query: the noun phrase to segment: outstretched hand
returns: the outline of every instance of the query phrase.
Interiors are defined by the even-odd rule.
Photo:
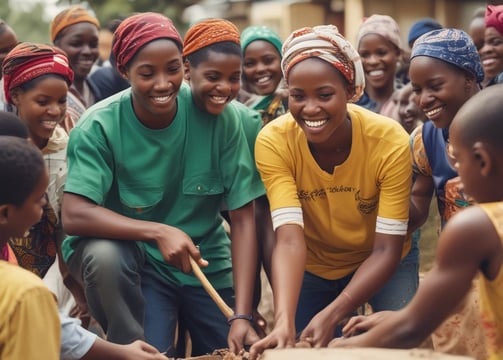
[[[337,324],[332,322],[331,317],[329,312],[323,310],[314,316],[306,327],[302,332],[300,336],[300,340],[310,343],[313,347],[317,348],[322,347],[326,347],[328,343],[332,340],[334,336],[335,328]]]
[[[228,342],[230,353],[238,354],[245,350],[245,346],[249,346],[255,343],[260,339],[252,325],[248,320],[244,319],[237,319],[232,322],[229,333]]]
[[[124,354],[123,360],[167,360],[166,356],[162,354],[154,347],[140,340],[138,340],[124,346],[123,354]]]
[[[249,356],[249,360],[256,360],[261,353],[267,349],[276,348],[280,348],[295,347],[295,327],[285,327],[277,325],[272,331],[269,335],[257,342],[250,348]]]
[[[389,315],[392,311],[381,311],[366,316],[362,315],[352,317],[347,323],[342,330],[344,337],[348,337],[355,336],[362,333],[366,332],[374,327]]]

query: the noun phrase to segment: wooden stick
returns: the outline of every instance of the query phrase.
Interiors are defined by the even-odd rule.
[[[192,269],[192,270],[201,283],[203,287],[213,300],[216,304],[220,310],[226,317],[226,318],[230,318],[234,313],[232,309],[228,306],[215,289],[208,280],[207,278],[201,270],[199,266],[195,260],[189,254],[189,259]]]

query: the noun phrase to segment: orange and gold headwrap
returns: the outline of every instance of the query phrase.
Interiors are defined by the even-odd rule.
[[[308,58],[318,58],[330,64],[342,74],[349,84],[353,87],[352,102],[356,102],[362,96],[365,84],[364,72],[360,56],[354,47],[339,33],[338,28],[334,25],[321,25],[312,27],[306,27],[293,31],[283,44],[283,58],[281,64],[284,77],[287,81],[289,72],[294,65]]]
[[[232,23],[223,19],[207,19],[193,25],[187,32],[184,39],[184,44],[183,55],[184,57],[212,44],[226,41],[230,41],[240,45],[240,33],[236,26]]]
[[[48,45],[25,42],[19,44],[6,55],[2,67],[5,97],[7,102],[11,104],[11,98],[10,94],[12,90],[29,81],[46,74],[56,74],[62,76],[70,86],[73,80],[74,75],[67,58],[66,54],[58,48]]]
[[[161,14],[152,12],[146,12],[133,15],[127,18],[119,25],[114,33],[112,44],[113,55],[115,58],[117,67],[124,66],[132,59],[143,46],[157,39],[169,39],[173,41],[181,47],[183,46],[182,40],[180,35],[170,19]]]
[[[54,42],[60,32],[65,28],[72,25],[77,23],[88,22],[94,24],[98,29],[100,25],[98,20],[93,16],[84,8],[78,5],[74,5],[62,11],[54,17],[50,25],[50,33],[51,41]]]

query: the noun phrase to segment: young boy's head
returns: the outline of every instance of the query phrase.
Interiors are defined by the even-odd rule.
[[[185,74],[185,78],[190,84],[194,102],[197,107],[210,113],[216,115],[220,114],[225,108],[237,95],[240,89],[241,69],[241,58],[240,35],[239,31],[231,22],[221,19],[209,19],[196,24],[189,29],[185,36],[183,53]]]
[[[48,175],[41,152],[25,139],[12,136],[0,136],[0,167],[2,171],[0,178],[0,246],[4,245],[10,237],[23,235],[31,226],[39,221],[42,214],[42,209],[46,201],[45,194],[48,183]]]
[[[10,136],[17,137],[25,139],[29,139],[29,131],[27,125],[17,116],[13,113],[2,111],[0,111],[0,136]]]
[[[503,188],[501,184],[503,180],[503,122],[501,118],[503,111],[503,84],[498,84],[487,88],[472,97],[460,108],[453,121],[450,128],[450,147],[451,155],[456,159],[455,165],[464,186],[464,191],[478,202],[503,201]]]

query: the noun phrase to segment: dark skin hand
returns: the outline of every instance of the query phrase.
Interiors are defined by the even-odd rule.
[[[90,350],[80,359],[85,360],[165,360],[168,358],[159,352],[156,348],[140,340],[138,340],[126,345],[122,345],[109,342],[98,337]]]

